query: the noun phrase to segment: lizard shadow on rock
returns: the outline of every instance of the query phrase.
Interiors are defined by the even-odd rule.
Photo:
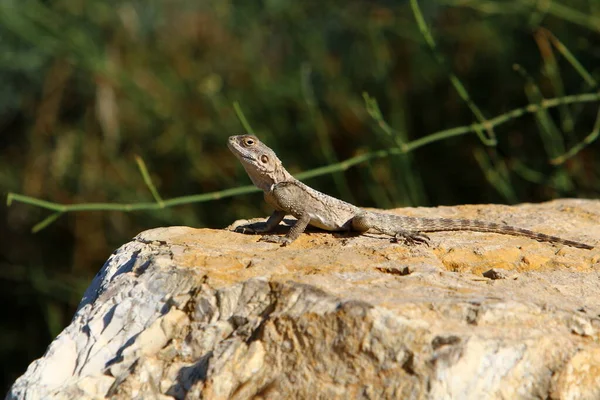
[[[384,240],[389,242],[394,240],[394,239],[376,233],[368,234],[350,230],[346,231],[333,232],[311,226],[308,226],[305,232],[310,233],[319,233],[328,234],[333,237],[340,240],[361,237],[366,237],[374,239]],[[235,232],[250,235],[262,235],[267,233],[253,231],[259,229],[265,226],[266,219],[238,226],[234,230]],[[269,233],[272,234],[287,234],[292,226],[297,222],[297,219],[286,218]]]
[[[261,228],[265,226],[266,220],[265,218],[264,220],[238,226],[235,228],[235,232],[249,234],[257,234],[259,235],[264,233],[258,232],[254,232],[253,230]],[[286,234],[289,230],[297,221],[297,219],[286,218],[270,232],[268,233],[281,234]],[[308,232],[319,232],[324,233],[328,232],[326,230],[310,226],[305,230]]]

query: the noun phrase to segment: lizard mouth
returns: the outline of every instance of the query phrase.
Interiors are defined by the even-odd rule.
[[[253,163],[254,159],[250,156],[246,155],[241,152],[240,151],[238,147],[230,141],[229,141],[227,145],[230,150],[238,159],[242,160],[246,160]]]
[[[250,162],[254,162],[254,158],[252,157],[241,154],[239,154],[239,157],[245,160],[248,160]]]

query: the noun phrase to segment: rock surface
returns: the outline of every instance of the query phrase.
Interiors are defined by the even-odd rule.
[[[357,236],[310,231],[288,247],[260,242],[257,237],[221,230],[173,227],[148,230],[114,252],[90,285],[70,325],[50,345],[45,355],[32,363],[25,374],[16,381],[6,399],[153,398],[161,399],[226,398],[345,398],[462,399],[599,399],[600,393],[600,249],[584,250],[495,234],[444,232],[431,234],[431,246],[405,247],[376,234]],[[405,209],[395,211],[405,215],[484,219],[511,224],[600,246],[600,201],[562,200],[537,205],[503,206],[495,205]]]

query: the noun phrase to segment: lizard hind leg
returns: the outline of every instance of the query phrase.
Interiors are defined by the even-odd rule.
[[[355,216],[352,220],[352,230],[360,232],[365,232],[372,229],[386,235],[392,236],[391,241],[395,243],[402,242],[407,245],[411,245],[424,244],[428,246],[430,238],[419,231],[407,229],[411,224],[404,223],[410,219],[406,218],[399,218],[398,216],[362,211]]]

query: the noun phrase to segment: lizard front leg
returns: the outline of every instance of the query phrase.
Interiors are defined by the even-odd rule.
[[[261,237],[260,241],[264,241],[274,243],[278,243],[284,246],[288,245],[294,241],[304,232],[310,221],[310,216],[304,213],[290,229],[288,233],[284,236],[272,235],[266,235]]]
[[[359,232],[365,232],[372,229],[384,234],[392,236],[392,241],[395,242],[401,241],[408,245],[423,244],[428,245],[430,238],[426,235],[418,231],[410,230],[410,226],[403,224],[404,220],[393,215],[375,213],[366,211],[362,211],[352,218],[352,229]]]
[[[247,233],[262,233],[269,232],[276,228],[286,215],[285,211],[275,210],[269,217],[265,223],[260,223],[261,225],[255,227],[253,226],[243,226],[236,228],[236,232]]]

